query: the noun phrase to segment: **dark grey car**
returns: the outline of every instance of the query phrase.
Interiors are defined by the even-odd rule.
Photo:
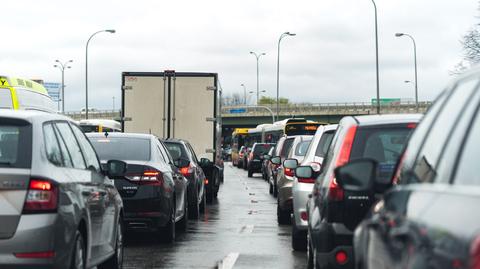
[[[122,218],[123,210],[121,198],[112,182],[101,168],[97,155],[83,133],[73,121],[61,115],[30,111],[22,111],[0,110],[0,268],[89,268],[95,266],[99,268],[121,268],[123,260],[122,227]],[[109,168],[118,167],[121,173],[127,164],[119,161],[110,161]]]

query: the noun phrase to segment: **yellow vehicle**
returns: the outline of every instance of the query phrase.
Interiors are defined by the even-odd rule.
[[[121,124],[118,122],[114,120],[102,119],[90,119],[86,120],[80,120],[79,123],[80,128],[82,129],[84,133],[95,132],[121,132]]]
[[[246,141],[250,128],[236,128],[232,134],[231,158],[233,166],[237,166],[238,165],[239,157],[239,150],[246,142]]]
[[[40,110],[50,112],[56,112],[56,106],[54,101],[52,100],[44,86],[31,80],[19,78],[0,76],[0,108],[3,109],[26,110]]]

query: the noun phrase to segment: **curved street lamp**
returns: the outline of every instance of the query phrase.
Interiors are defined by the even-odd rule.
[[[285,32],[281,34],[281,35],[279,38],[277,48],[278,49],[277,56],[277,82],[276,102],[276,112],[277,122],[279,119],[279,73],[280,55],[280,44],[282,39],[287,36],[293,36],[297,35],[295,33]]]
[[[107,29],[109,30],[104,30],[98,31],[92,34],[89,38],[86,44],[86,54],[85,71],[86,69],[85,78],[85,86],[86,94],[85,113],[86,119],[88,119],[88,48],[90,40],[96,35],[100,33],[105,32],[112,33],[112,34],[116,32],[116,31],[112,29]]]
[[[376,4],[374,0],[371,0],[374,6],[375,16],[375,32],[376,52],[376,76],[377,96],[377,114],[380,114],[380,95],[379,76],[379,57],[378,38],[378,27],[377,12],[377,8]]]
[[[249,53],[253,55],[256,57],[257,69],[257,104],[258,106],[259,98],[259,58],[262,56],[266,55],[266,53],[262,53],[258,54],[252,51]]]
[[[65,111],[65,101],[64,86],[65,88],[64,79],[64,75],[65,69],[71,68],[72,67],[68,64],[73,62],[73,60],[71,60],[61,63],[58,59],[54,61],[57,63],[59,63],[54,65],[55,68],[59,68],[61,72],[62,76],[61,95],[62,109],[62,113],[66,112]]]
[[[417,61],[416,48],[416,44],[415,40],[411,35],[404,33],[396,33],[395,36],[398,37],[406,36],[410,38],[411,39],[413,43],[414,53],[414,60],[415,78],[415,101],[416,111],[418,114],[419,109],[418,100],[418,89],[417,70]]]

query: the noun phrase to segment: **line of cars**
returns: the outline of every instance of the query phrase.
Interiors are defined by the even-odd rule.
[[[212,164],[207,158],[198,160],[192,147],[187,141],[179,139],[160,139],[152,134],[110,133],[84,133],[78,123],[67,117],[51,112],[0,109],[0,268],[101,268],[122,268],[124,237],[126,232],[135,231],[149,232],[161,241],[170,243],[174,241],[177,230],[186,231],[190,219],[198,219],[201,212],[205,210],[206,202],[215,198],[215,192],[207,190],[209,172]]]
[[[476,207],[480,199],[480,177],[475,165],[480,149],[480,69],[476,69],[458,78],[443,91],[425,116],[416,114],[357,116],[344,117],[337,125],[320,126],[313,137],[308,138],[310,142],[305,154],[300,154],[302,150],[301,141],[307,141],[306,136],[282,137],[264,157],[262,177],[269,182],[270,193],[278,199],[278,224],[292,223],[292,249],[307,251],[309,268],[480,268],[480,216]]]

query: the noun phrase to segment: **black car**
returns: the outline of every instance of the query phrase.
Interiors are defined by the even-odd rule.
[[[199,212],[204,210],[205,204],[205,180],[206,178],[195,153],[188,141],[180,139],[168,139],[163,141],[174,161],[178,161],[181,159],[188,161],[189,165],[180,169],[181,172],[188,181],[188,188],[187,186],[188,194],[189,207],[188,209],[189,217],[193,219],[199,219]]]
[[[360,158],[371,158],[380,163],[380,174],[383,178],[390,177],[412,131],[420,119],[422,115],[389,115],[355,116],[344,117],[340,122],[336,133],[324,159],[320,174],[316,180],[311,194],[307,204],[308,224],[307,235],[308,262],[310,268],[353,268],[352,240],[357,218],[367,212],[374,199],[370,193],[350,193],[339,186],[334,174],[335,168]],[[296,178],[312,178],[313,171],[311,166],[302,166],[296,170]]]
[[[247,163],[248,177],[252,177],[253,173],[257,173],[262,172],[262,167],[263,163],[264,155],[268,153],[270,149],[274,147],[275,145],[276,144],[268,143],[254,143],[247,159]]]
[[[467,74],[450,84],[434,103],[412,136],[392,180],[386,181],[376,176],[379,165],[371,160],[362,160],[343,167],[337,171],[346,190],[366,191],[380,195],[387,185],[395,184],[373,207],[366,219],[360,224],[355,232],[354,244],[356,268],[480,268],[480,186],[480,174],[477,167],[480,153],[480,91],[479,87],[480,69]],[[355,173],[361,167],[369,173]]]
[[[160,238],[167,242],[173,242],[175,238],[176,223],[182,231],[187,228],[188,218],[188,212],[187,181],[180,172],[180,168],[187,167],[190,163],[186,161],[176,162],[177,167],[165,146],[154,135],[146,134],[106,133],[88,133],[87,135],[102,161],[114,158],[127,162],[127,170],[123,177],[114,179],[114,183],[123,199],[124,207],[124,219],[127,230],[158,232]]]

